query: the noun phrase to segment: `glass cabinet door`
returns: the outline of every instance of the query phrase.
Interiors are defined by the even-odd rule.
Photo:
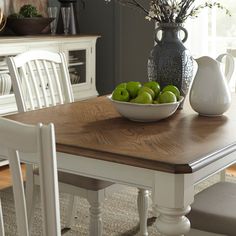
[[[99,95],[96,90],[95,79],[95,46],[90,42],[82,42],[84,43],[79,45],[77,44],[68,44],[65,51],[64,47],[62,50],[66,53],[68,64],[69,72],[73,90],[75,100],[82,100]]]
[[[86,83],[86,50],[74,50],[68,52],[68,63],[70,78],[72,85],[82,83]]]

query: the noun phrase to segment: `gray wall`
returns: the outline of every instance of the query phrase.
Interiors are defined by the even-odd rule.
[[[107,5],[104,0],[85,0],[85,9],[82,8],[81,3],[79,6],[79,21],[81,34],[97,34],[102,36],[97,40],[96,74],[96,83],[99,94],[105,94],[109,93],[114,89],[115,85],[121,82],[133,80],[140,81],[147,81],[147,71],[146,67],[147,63],[147,59],[150,51],[153,46],[153,41],[154,23],[144,19],[144,15],[136,10],[121,6],[113,0]],[[49,4],[53,5],[59,2],[56,0],[49,0]],[[141,0],[148,4],[149,1]]]

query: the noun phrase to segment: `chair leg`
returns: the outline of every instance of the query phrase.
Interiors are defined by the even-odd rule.
[[[75,214],[76,216],[76,206],[78,202],[78,197],[70,194],[69,199],[69,206],[67,208],[65,215],[66,222],[65,223],[65,228],[67,229],[71,228],[71,225],[73,225]]]
[[[87,198],[90,205],[89,211],[90,213],[89,233],[89,236],[102,236],[102,228],[103,226],[101,214],[102,214],[102,204],[105,198],[105,194],[104,190],[94,191],[92,191],[88,190],[88,196]]]
[[[3,217],[2,211],[1,198],[0,199],[0,236],[5,236],[4,228]]]
[[[138,210],[140,222],[140,236],[148,236],[147,225],[148,212],[149,200],[149,191],[144,189],[139,189],[138,192],[138,196],[137,200]]]
[[[32,225],[32,220],[34,209],[36,202],[35,185],[34,180],[33,165],[27,164],[26,165],[26,179],[25,183],[26,198],[27,214],[29,230],[29,233]]]

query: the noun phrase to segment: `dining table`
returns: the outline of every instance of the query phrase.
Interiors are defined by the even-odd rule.
[[[102,96],[85,100],[27,112],[8,115],[5,118],[29,124],[44,123],[53,123],[55,126],[57,157],[58,168],[63,171],[145,189],[152,191],[152,197],[159,215],[156,220],[157,231],[164,236],[175,236],[186,235],[190,229],[190,222],[186,216],[189,211],[194,200],[194,186],[208,177],[226,168],[236,161],[236,97],[234,93],[229,111],[220,116],[201,116],[191,108],[187,98],[184,103],[183,109],[179,109],[171,116],[162,120],[151,122],[137,122],[128,120],[120,115],[106,96]],[[35,163],[34,157],[29,154],[22,157],[23,161],[30,164]]]

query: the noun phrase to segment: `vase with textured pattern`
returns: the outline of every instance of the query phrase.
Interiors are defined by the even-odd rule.
[[[193,77],[193,59],[189,52],[185,47],[183,43],[187,40],[188,36],[187,30],[179,24],[173,23],[160,23],[156,29],[155,34],[155,40],[156,44],[150,53],[148,60],[148,79],[156,81],[160,84],[161,88],[165,86],[170,84],[174,85],[178,87],[182,96],[186,97],[188,91]],[[185,34],[182,40],[180,37],[180,30]],[[159,34],[160,30],[163,33],[159,39]]]

